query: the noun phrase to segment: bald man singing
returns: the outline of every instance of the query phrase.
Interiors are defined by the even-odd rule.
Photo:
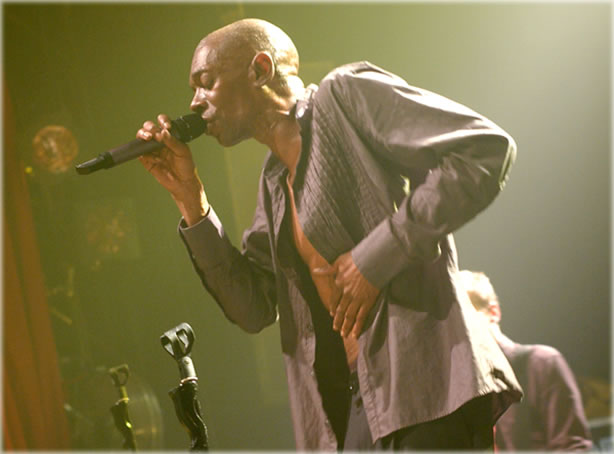
[[[263,167],[253,225],[244,232],[241,249],[232,246],[199,178],[190,149],[170,134],[171,121],[165,114],[143,124],[136,137],[165,144],[163,151],[139,158],[147,170],[169,191],[182,216],[178,230],[202,283],[218,303],[227,318],[251,334],[279,320],[296,444],[298,450],[492,449],[492,426],[505,409],[522,395],[511,368],[492,338],[472,328],[476,315],[467,299],[459,298],[454,276],[458,268],[452,233],[486,208],[503,188],[516,152],[514,140],[498,126],[469,108],[416,86],[368,62],[351,63],[334,69],[317,85],[305,86],[299,76],[299,56],[293,42],[283,30],[261,19],[244,19],[210,33],[197,46],[191,63],[190,84],[194,93],[190,107],[207,121],[206,133],[227,148],[251,137],[269,148]]]

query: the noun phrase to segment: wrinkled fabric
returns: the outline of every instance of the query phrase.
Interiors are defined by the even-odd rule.
[[[581,395],[572,372],[563,356],[554,348],[543,345],[502,344],[501,348],[508,359],[524,391],[524,398],[522,402],[511,406],[500,418],[496,426],[496,444],[498,449],[508,451],[528,450],[533,451],[575,451],[590,450],[593,446],[581,399]]]
[[[364,61],[336,68],[318,86],[308,86],[306,99],[299,100],[293,111],[301,127],[302,150],[292,188],[299,222],[311,245],[330,263],[348,250],[366,279],[382,290],[360,336],[356,373],[373,441],[402,428],[448,415],[473,398],[486,395],[493,400],[492,424],[511,403],[518,400],[522,392],[507,361],[487,330],[483,330],[469,299],[456,283],[457,259],[452,233],[488,206],[503,187],[516,152],[514,140],[491,121],[461,105],[433,93],[409,85],[400,78]],[[271,152],[264,162],[253,225],[244,232],[241,251],[231,245],[214,210],[200,224],[178,228],[201,280],[228,318],[248,332],[257,332],[278,319],[297,448],[301,450],[337,450],[336,434],[343,430],[335,413],[347,402],[341,397],[348,371],[339,335],[330,328],[331,321],[293,244],[286,183],[288,170]]]

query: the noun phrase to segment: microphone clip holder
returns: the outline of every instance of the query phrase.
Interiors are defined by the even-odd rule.
[[[128,410],[128,404],[129,400],[126,389],[126,385],[129,375],[128,365],[124,364],[109,369],[108,372],[114,385],[118,389],[119,398],[114,405],[110,409],[117,428],[124,438],[123,448],[129,450],[136,451],[136,441]]]
[[[180,374],[180,384],[168,392],[173,402],[176,414],[181,424],[187,431],[191,438],[191,451],[208,451],[208,435],[206,426],[203,420],[201,406],[197,398],[198,386],[198,378],[190,355],[194,341],[194,333],[190,325],[186,323],[182,323],[176,327],[164,333],[160,339],[163,347],[177,362]]]

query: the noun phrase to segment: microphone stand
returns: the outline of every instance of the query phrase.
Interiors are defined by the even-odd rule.
[[[181,424],[188,432],[191,438],[191,451],[209,451],[207,429],[202,417],[201,405],[197,398],[198,386],[198,380],[190,354],[194,340],[194,333],[190,325],[185,322],[163,334],[160,339],[163,347],[178,363],[180,374],[180,384],[168,392],[173,402],[177,416]]]
[[[125,388],[129,375],[129,367],[125,364],[109,369],[112,382],[118,390],[119,398],[115,404],[110,409],[116,426],[124,438],[123,448],[128,450],[136,451],[136,442],[131,421],[129,417],[128,406],[129,399]]]

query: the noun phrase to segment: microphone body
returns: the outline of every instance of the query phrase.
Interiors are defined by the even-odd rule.
[[[158,150],[164,147],[164,145],[154,140],[146,141],[139,139],[135,139],[125,144],[100,154],[95,158],[75,166],[76,170],[78,174],[88,174],[101,169],[107,169],[136,158],[150,152]],[[183,116],[171,121],[172,126],[170,131],[173,136],[184,143],[188,142],[203,134],[206,128],[206,122],[198,113],[194,113]]]

